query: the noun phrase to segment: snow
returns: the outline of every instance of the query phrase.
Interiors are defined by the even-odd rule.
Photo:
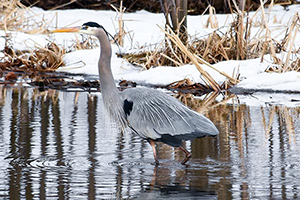
[[[255,89],[259,90],[260,89],[279,90],[283,91],[284,90],[291,91],[290,87],[291,88],[296,88],[292,90],[300,89],[299,88],[300,84],[300,80],[299,73],[298,73],[294,71],[290,71],[282,74],[274,73],[261,73],[251,77],[241,82],[238,86],[244,88],[251,89]],[[268,82],[265,81],[268,80]]]
[[[127,34],[125,39],[123,48],[113,45],[112,66],[112,70],[116,81],[123,79],[133,81],[143,84],[166,85],[173,82],[188,78],[197,82],[202,82],[200,74],[194,65],[186,65],[179,67],[172,67],[168,66],[160,67],[154,67],[149,70],[144,70],[132,65],[125,60],[117,57],[116,53],[123,52],[137,51],[141,47],[153,44],[154,46],[164,39],[164,35],[160,30],[158,26],[164,27],[165,20],[163,14],[155,14],[144,11],[140,11],[133,13],[124,13],[123,20]],[[261,58],[248,60],[238,61],[233,60],[220,62],[214,65],[218,69],[232,75],[235,70],[240,72],[241,81],[236,87],[244,89],[249,89],[288,92],[292,91],[300,92],[300,72],[288,72],[280,74],[276,73],[268,73],[264,71],[268,66],[273,65],[269,56],[265,56],[265,60],[261,62]],[[41,21],[41,19],[46,20],[52,30],[57,27],[72,26],[77,26],[89,21],[95,21],[102,25],[113,35],[117,32],[118,16],[114,11],[98,11],[82,9],[66,10],[45,11],[39,8],[34,7],[26,14],[31,17],[32,21]],[[12,38],[10,42],[15,50],[26,50],[35,48],[37,46],[44,46],[50,41],[54,41],[69,48],[72,43],[79,35],[64,33],[66,34],[53,34],[45,35],[39,34],[33,35],[20,32],[9,32]],[[97,48],[92,50],[80,50],[68,53],[64,57],[65,66],[59,69],[61,71],[67,71],[73,73],[98,74],[97,66],[100,50],[101,49]],[[273,39],[278,40],[282,39],[284,35],[283,31],[294,15],[299,10],[300,5],[293,5],[288,7],[289,11],[285,11],[283,7],[277,5],[272,7],[271,11],[265,9],[266,14]],[[190,35],[197,37],[204,37],[216,29],[204,28],[209,15],[200,15],[198,16],[188,16],[188,31]],[[220,27],[225,26],[232,22],[234,16],[226,14],[218,14],[216,16]],[[217,72],[203,65],[202,67],[221,84],[226,78]],[[261,24],[261,12],[250,12],[249,15],[257,25]],[[0,30],[0,50],[4,49],[6,32]],[[296,37],[294,44],[294,48],[299,48],[300,44],[300,37]],[[256,32],[261,29],[257,26],[252,29],[252,36],[255,36]],[[226,27],[221,30],[226,31]]]
[[[275,93],[255,92],[257,93],[255,93],[251,95],[238,95],[238,99],[241,104],[246,104],[249,106],[262,106],[262,107],[266,105],[283,105],[289,107],[299,107],[300,105],[300,98],[299,94]]]

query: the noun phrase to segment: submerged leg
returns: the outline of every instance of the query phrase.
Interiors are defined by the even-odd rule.
[[[184,147],[181,146],[179,147],[180,149],[181,150],[186,154],[185,159],[180,163],[184,165],[190,158],[191,157],[191,153],[187,151]]]
[[[155,144],[154,140],[150,139],[148,139],[148,141],[152,148],[155,160],[156,164],[159,164],[156,153]]]

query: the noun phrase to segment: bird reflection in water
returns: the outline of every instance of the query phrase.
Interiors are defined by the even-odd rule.
[[[185,156],[183,152],[161,143],[157,144],[158,156],[161,165],[155,166],[152,159],[151,149],[147,142],[134,134],[121,135],[120,133],[108,134],[104,131],[103,107],[99,95],[92,96],[84,92],[79,94],[60,91],[46,91],[42,93],[32,88],[0,88],[0,93],[3,98],[0,103],[0,141],[0,170],[3,176],[0,176],[0,195],[5,199],[30,199],[35,198],[76,199],[80,198],[101,199],[130,199],[153,196],[157,198],[172,197],[176,198],[175,194],[186,199],[193,199],[195,193],[213,198],[217,195],[218,199],[243,199],[258,198],[257,194],[266,199],[297,199],[300,193],[295,189],[300,187],[298,178],[299,170],[299,153],[297,149],[299,129],[300,107],[291,108],[280,105],[255,107],[244,105],[218,104],[213,103],[214,109],[205,111],[205,115],[212,119],[222,133],[215,138],[208,137],[183,143],[185,148],[192,152],[192,158],[185,166],[177,162]],[[192,108],[204,101],[196,98],[194,102],[188,100]]]

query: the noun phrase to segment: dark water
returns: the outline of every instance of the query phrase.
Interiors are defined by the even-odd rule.
[[[202,112],[216,124],[221,133],[218,137],[198,139],[185,144],[188,150],[192,151],[192,158],[185,167],[179,163],[185,157],[180,151],[158,143],[157,148],[160,165],[155,167],[152,151],[149,144],[133,134],[122,134],[106,125],[100,95],[91,95],[87,93],[61,92],[51,90],[41,93],[34,89],[0,87],[0,199],[300,199],[300,156],[299,152],[300,136],[300,109],[276,105],[255,106],[224,104],[218,104],[213,99],[204,101],[187,98],[180,98],[194,109]],[[206,105],[210,105],[210,109],[204,109]]]

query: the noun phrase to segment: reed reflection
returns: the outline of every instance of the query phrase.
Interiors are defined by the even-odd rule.
[[[261,106],[260,108],[237,104],[235,102],[237,97],[233,96],[225,97],[221,103],[213,104],[211,98],[214,94],[203,99],[196,99],[192,97],[180,94],[180,99],[184,99],[184,103],[205,114],[220,128],[219,143],[218,156],[220,161],[229,162],[229,166],[223,168],[222,173],[230,173],[223,178],[227,179],[227,188],[225,192],[232,191],[232,196],[221,193],[222,199],[235,198],[246,199],[253,198],[253,191],[263,188],[261,193],[268,192],[271,199],[278,198],[278,194],[281,194],[280,198],[288,199],[299,195],[293,188],[299,188],[299,185],[295,179],[289,184],[290,188],[286,186],[286,180],[291,179],[291,174],[296,171],[286,167],[292,165],[298,166],[300,159],[297,152],[297,148],[299,141],[295,134],[295,127],[299,122],[299,107],[295,107],[289,108],[282,105],[277,105]],[[194,152],[205,152],[204,155],[209,155],[209,153],[204,151],[208,149],[206,140],[195,140],[194,144],[198,143],[195,147],[204,149],[193,151],[193,145],[192,148],[193,156],[200,156]],[[215,108],[210,112],[200,106],[209,104]],[[223,102],[230,100],[231,97],[233,104],[223,104]],[[270,170],[268,178],[264,172],[266,168]],[[261,110],[261,119],[259,116],[258,108]],[[229,180],[236,177],[238,181]],[[287,159],[293,156],[296,160]],[[222,188],[226,185],[220,185],[217,187]],[[269,113],[267,119],[264,113]],[[269,163],[265,163],[268,159],[263,158],[269,158]],[[299,170],[296,170],[298,175],[300,175]],[[270,181],[265,183],[266,178]],[[253,175],[254,170],[257,174]],[[257,181],[261,184],[256,185]],[[267,155],[263,152],[269,152]],[[279,175],[276,171],[280,171]],[[289,177],[285,176],[289,173]],[[263,129],[258,127],[264,127]]]
[[[96,145],[97,136],[96,131],[96,127],[97,105],[97,99],[96,99],[89,97],[88,100],[88,109],[87,107],[88,113],[88,122],[89,126],[88,131],[88,138],[89,136],[88,143],[88,150],[90,166],[89,168],[88,187],[88,199],[96,199],[95,176],[95,169],[97,161],[95,154],[96,150],[97,152]]]
[[[48,130],[49,126],[49,119],[48,114],[50,103],[50,99],[48,98],[40,98],[40,100],[38,100],[42,109],[39,110],[40,118],[40,128],[41,126],[40,133],[40,142],[41,140],[40,154],[42,157],[46,157],[47,153],[48,140],[47,139],[49,134]],[[46,191],[46,186],[47,188],[46,181],[47,174],[46,170],[41,170],[39,174],[39,198],[42,199],[46,199],[47,196]]]
[[[104,119],[101,96],[84,93],[72,93],[50,90],[43,92],[28,88],[10,88],[0,87],[0,137],[3,142],[0,148],[0,159],[6,161],[0,163],[3,176],[0,177],[0,197],[15,199],[47,199],[51,198],[58,199],[101,199],[144,198],[151,197],[158,198],[162,195],[169,198],[177,197],[191,199],[196,196],[200,198],[223,199],[251,199],[255,198],[284,199],[299,199],[299,187],[298,178],[300,174],[299,167],[300,160],[298,152],[300,121],[299,123],[300,107],[289,108],[281,105],[248,106],[235,103],[237,96],[225,96],[221,99],[217,93],[200,98],[180,94],[178,98],[197,111],[202,113],[212,120],[218,127],[220,131],[220,136],[213,138],[201,138],[184,144],[192,153],[192,159],[185,167],[178,163],[184,156],[180,151],[162,144],[158,143],[157,148],[158,156],[161,161],[160,166],[155,166],[151,149],[147,143],[134,134],[124,134],[104,131]],[[218,101],[214,100],[218,95]]]
[[[11,119],[11,123],[10,128],[11,132],[10,137],[10,151],[9,153],[11,157],[16,158],[19,156],[19,150],[17,145],[19,136],[18,137],[18,132],[17,128],[18,120],[19,110],[17,109],[19,104],[19,92],[13,92],[12,95],[11,100],[12,98],[11,107],[11,115],[12,113]],[[9,170],[9,192],[10,198],[16,198],[20,199],[20,188],[21,188],[20,184],[21,174],[21,167],[12,163],[12,165]]]

